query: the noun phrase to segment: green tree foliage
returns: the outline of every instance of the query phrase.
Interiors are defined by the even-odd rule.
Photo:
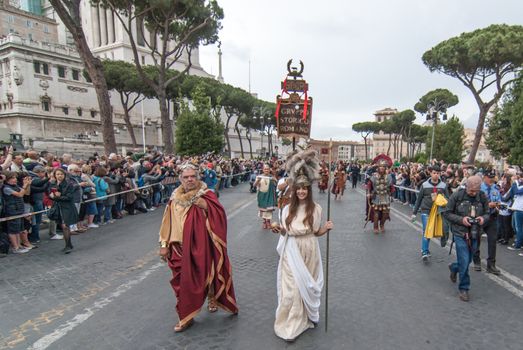
[[[227,150],[230,157],[232,156],[229,136],[230,124],[234,117],[236,117],[234,124],[232,127],[236,132],[239,138],[242,157],[244,157],[244,153],[242,139],[238,126],[240,120],[243,115],[251,115],[256,103],[256,99],[249,93],[239,88],[226,84],[222,84],[223,90],[223,94],[221,98],[221,104],[223,107],[227,116],[225,124],[225,136],[227,144]]]
[[[508,157],[508,161],[513,164],[523,166],[523,77],[520,76],[513,86],[508,92],[501,107],[497,109],[488,122],[488,131],[486,139],[487,146],[491,151],[493,155],[500,157]]]
[[[436,124],[434,135],[434,146],[433,157],[439,160],[443,160],[448,163],[460,163],[463,157],[464,145],[463,141],[464,139],[464,127],[457,117],[454,116],[445,123],[441,124]],[[432,132],[429,132],[426,138],[426,154],[430,154]]]
[[[428,133],[431,128],[429,127],[416,124],[412,124],[409,128],[403,140],[408,143],[408,158],[412,159],[421,151],[421,147],[425,142],[427,138]]]
[[[192,107],[185,103],[182,103],[180,115],[176,123],[176,150],[179,155],[186,155],[203,154],[209,152],[221,153],[224,145],[223,132],[223,125],[210,115],[212,107],[209,98],[205,95],[203,86],[197,85],[192,94]]]
[[[446,89],[436,89],[431,91],[430,91],[420,98],[420,100],[414,105],[414,110],[422,114],[428,113],[428,105],[444,101],[447,105],[447,108],[453,107],[459,103],[458,97]]]
[[[107,86],[109,90],[114,90],[118,93],[124,112],[124,120],[134,148],[137,146],[136,138],[130,118],[130,112],[135,106],[146,98],[155,94],[143,81],[139,76],[134,65],[124,61],[119,61],[106,60],[102,61],[105,78],[107,82]]]
[[[404,155],[400,154],[403,149],[403,142],[406,137],[409,130],[416,118],[414,111],[408,109],[403,111],[399,112],[392,117],[392,122],[394,125],[394,133],[395,131],[393,147],[394,145],[394,159],[399,159]]]
[[[173,144],[172,123],[169,117],[167,90],[172,83],[184,75],[191,68],[191,52],[201,44],[206,45],[217,41],[223,15],[223,11],[215,0],[197,0],[185,1],[157,0],[92,0],[94,4],[99,3],[113,12],[120,22],[129,39],[138,73],[145,83],[153,89],[159,102],[162,125],[162,132],[166,153],[173,153]],[[142,50],[139,46],[144,46],[149,52],[149,57],[158,70],[157,79],[152,79],[148,76],[143,68],[141,60]],[[168,75],[176,63],[183,59],[189,62],[183,62],[185,69],[177,74]],[[144,34],[145,28],[151,35]]]
[[[368,154],[367,140],[370,135],[370,134],[374,133],[379,132],[380,128],[379,123],[375,122],[367,121],[366,122],[362,122],[353,124],[352,126],[352,130],[359,133],[364,140],[365,148],[365,159],[367,160],[369,159]]]
[[[100,59],[94,56],[87,42],[86,36],[83,30],[83,26],[80,8],[82,0],[49,0],[49,2],[71,35],[91,81],[96,94],[100,111],[100,118],[104,150],[106,154],[112,153],[117,151],[109,92],[103,71],[103,67]]]
[[[462,82],[472,93],[479,108],[479,116],[473,145],[467,162],[473,164],[481,139],[487,114],[490,110],[500,99],[514,80],[516,75],[523,68],[523,26],[501,24],[503,25],[493,25],[454,37],[440,43],[423,54],[422,59],[431,72],[437,71],[455,78]]]

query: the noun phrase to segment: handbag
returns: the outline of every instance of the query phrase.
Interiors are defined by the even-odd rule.
[[[60,216],[59,209],[57,205],[55,204],[48,210],[47,215],[50,220],[55,221],[59,220]]]

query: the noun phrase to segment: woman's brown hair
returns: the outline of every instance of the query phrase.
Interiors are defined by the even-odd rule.
[[[307,196],[305,200],[305,217],[302,223],[307,227],[312,230],[314,221],[314,216],[315,204],[312,198],[312,186],[301,186],[299,187],[293,187],[289,205],[289,212],[287,217],[285,221],[287,229],[290,230],[292,221],[295,219],[300,202],[295,192],[300,188],[306,188],[308,191]]]
[[[101,177],[103,177],[107,175],[107,171],[104,167],[100,166],[99,166],[95,169],[94,174],[94,176]]]

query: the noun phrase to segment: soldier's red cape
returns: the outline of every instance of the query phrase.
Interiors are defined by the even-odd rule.
[[[214,294],[217,302],[217,306],[234,314],[238,312],[232,280],[232,271],[227,252],[227,221],[225,211],[213,191],[208,191],[201,197],[208,203],[207,220],[203,211],[194,204],[189,210],[184,224],[183,235],[182,252],[178,252],[172,244],[171,252],[168,263],[173,273],[171,284],[175,292],[177,299],[176,309],[182,326],[198,314],[207,297],[210,285],[214,290]]]

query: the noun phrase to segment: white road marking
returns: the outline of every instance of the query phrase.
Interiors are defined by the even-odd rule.
[[[27,349],[34,350],[42,350],[46,349],[51,345],[66,335],[71,331],[86,321],[98,311],[102,309],[112,302],[120,296],[128,291],[133,287],[141,283],[146,278],[157,270],[166,264],[162,262],[154,265],[142,273],[132,280],[121,285],[107,297],[101,298],[96,301],[89,307],[84,309],[82,313],[78,314],[68,321],[58,327],[51,333],[39,339],[31,346]],[[241,205],[236,209],[233,209],[232,213],[228,215],[228,219],[230,219],[237,215],[250,205],[254,199],[250,199],[245,203]]]
[[[54,331],[36,341],[29,349],[32,350],[42,350],[47,348],[94,315],[96,311],[99,311],[123,294],[130,290],[131,288],[140,283],[151,274],[161,267],[165,265],[164,263],[157,263],[139,275],[134,279],[121,285],[107,297],[101,298],[96,301],[89,307],[84,309],[84,312],[78,314],[70,320],[60,326]]]
[[[490,273],[486,273],[485,276],[494,282],[507,290],[513,294],[523,300],[523,290],[517,289],[519,288],[523,289],[523,280],[511,274],[505,270],[497,266],[501,272],[501,276],[497,276]],[[421,231],[422,226],[420,222],[413,223],[407,215],[394,208],[391,205],[390,209],[399,216],[396,217],[408,225],[420,231]],[[366,195],[362,191],[358,189],[357,192],[363,195]],[[483,259],[483,265],[486,265],[486,261],[487,260]],[[451,248],[442,248],[448,251]],[[451,254],[455,256],[455,251]],[[435,239],[435,240],[439,242],[439,239]],[[504,280],[503,278],[507,279],[508,281]]]

